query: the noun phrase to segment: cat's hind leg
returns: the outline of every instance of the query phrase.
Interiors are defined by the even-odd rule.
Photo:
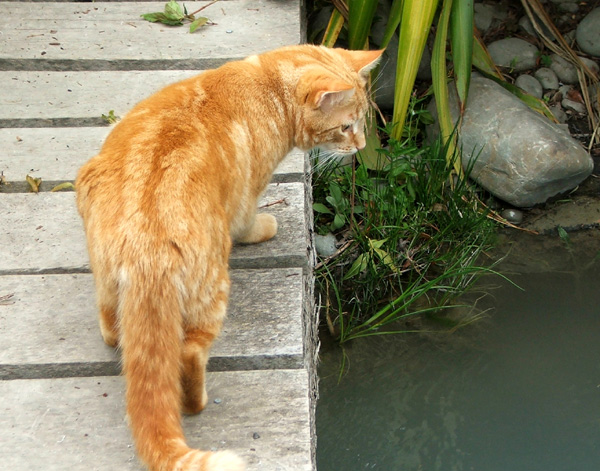
[[[210,348],[214,340],[220,332],[226,313],[230,284],[226,266],[223,270],[215,270],[216,277],[204,280],[203,287],[190,301],[186,317],[184,342],[182,356],[182,387],[183,393],[182,404],[183,412],[189,414],[195,414],[204,409],[207,401],[205,382],[206,367],[209,357]]]
[[[99,312],[99,322],[101,333],[105,343],[112,347],[117,347],[119,342],[119,330],[117,314],[118,296],[118,292],[117,283],[112,283],[109,279],[99,276],[95,276],[96,282],[96,288],[97,304]]]
[[[236,241],[240,243],[250,244],[263,242],[272,238],[276,235],[278,226],[276,218],[272,214],[259,213],[254,219],[253,224],[248,227],[244,234],[236,237]]]
[[[183,398],[182,403],[183,412],[187,414],[196,414],[203,410],[207,402],[207,394],[205,384],[205,379],[206,365],[208,361],[210,347],[215,337],[212,333],[199,329],[186,331],[182,358],[183,362],[182,379]]]

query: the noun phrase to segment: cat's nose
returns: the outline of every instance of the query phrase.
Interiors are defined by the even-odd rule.
[[[361,138],[363,139],[356,139],[355,146],[357,149],[359,151],[365,148],[366,146],[366,142],[365,138]]]

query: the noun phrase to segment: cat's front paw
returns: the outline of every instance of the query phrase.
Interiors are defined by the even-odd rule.
[[[261,213],[257,215],[252,226],[250,228],[245,234],[237,238],[237,242],[249,244],[263,242],[272,238],[276,235],[278,227],[276,218],[270,214]]]

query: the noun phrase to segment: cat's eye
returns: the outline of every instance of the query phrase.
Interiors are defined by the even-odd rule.
[[[352,128],[352,124],[341,125],[341,131],[345,133],[346,132],[347,132]]]

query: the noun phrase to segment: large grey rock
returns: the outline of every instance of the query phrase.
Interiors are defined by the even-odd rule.
[[[499,198],[517,207],[529,207],[546,201],[549,197],[570,190],[591,174],[593,167],[593,161],[587,152],[565,131],[534,111],[495,82],[479,76],[473,76],[465,113],[463,117],[460,144],[463,152],[462,157],[463,167],[468,167],[474,159],[471,177],[483,187]],[[454,102],[452,116],[457,119],[456,93],[451,90],[451,98]]]
[[[600,7],[591,11],[579,24],[576,30],[576,39],[578,44],[582,51],[594,56],[600,57]]]
[[[539,52],[538,48],[532,44],[519,38],[506,38],[492,42],[488,46],[488,50],[495,64],[501,67],[505,67],[518,72],[530,69],[535,67]]]

